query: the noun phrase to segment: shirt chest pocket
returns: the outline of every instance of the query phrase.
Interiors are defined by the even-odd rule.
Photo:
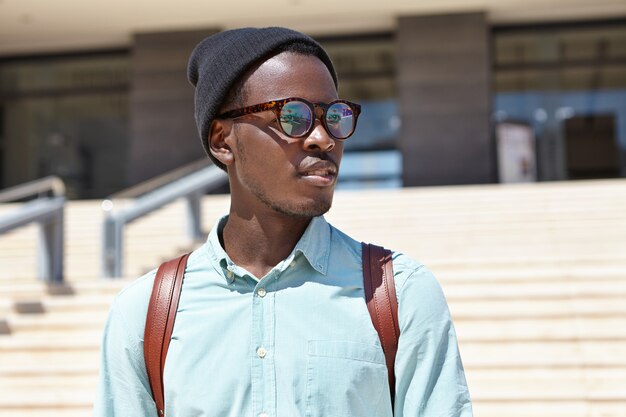
[[[391,416],[391,407],[384,353],[380,347],[361,343],[344,341],[308,341],[307,373],[307,394],[306,413],[307,417],[352,417]]]

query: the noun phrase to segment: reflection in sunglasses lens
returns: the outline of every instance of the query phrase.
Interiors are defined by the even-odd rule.
[[[304,103],[297,101],[293,101],[284,105],[280,114],[280,123],[283,130],[288,136],[299,137],[305,135],[311,126],[312,122],[312,113],[310,108]]]
[[[354,123],[353,112],[349,105],[342,103],[335,103],[328,108],[326,115],[326,124],[329,130],[329,133],[336,138],[341,139],[347,138],[354,131]]]

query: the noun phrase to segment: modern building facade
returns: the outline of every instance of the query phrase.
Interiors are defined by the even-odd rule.
[[[207,18],[188,10],[150,19],[147,26],[138,10],[130,10],[120,24],[100,24],[96,10],[82,10],[93,26],[59,20],[32,33],[21,26],[37,26],[37,9],[29,14],[6,1],[0,7],[0,71],[0,189],[50,174],[62,176],[74,198],[100,198],[200,158],[203,154],[193,118],[193,90],[186,80],[186,61],[194,45],[205,36],[227,28],[246,25],[287,25],[311,34],[327,48],[340,74],[340,96],[362,103],[364,109],[357,134],[346,143],[346,157],[343,164],[344,186],[411,186],[626,177],[626,3],[613,1],[587,2],[561,0],[547,5],[532,1],[486,2],[420,2],[419,6],[391,0],[385,6],[363,1],[358,11],[339,4],[333,13],[303,7],[303,1],[276,1],[275,17],[266,10],[255,12],[258,2],[243,1],[251,10],[220,10]],[[50,6],[39,0],[42,11]]]

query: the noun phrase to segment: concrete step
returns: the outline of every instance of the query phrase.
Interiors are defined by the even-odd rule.
[[[95,395],[95,391],[93,387],[75,387],[71,390],[37,391],[37,395],[33,395],[33,390],[28,388],[21,390],[14,389],[10,390],[4,390],[0,392],[0,411],[7,412],[17,409],[30,409],[35,410],[59,408],[78,408],[85,410],[92,408]]]
[[[459,343],[464,365],[469,374],[499,370],[510,372],[510,376],[528,370],[541,369],[549,373],[561,370],[591,369],[596,368],[600,373],[613,370],[623,372],[626,368],[626,340],[590,340],[586,339],[565,341],[518,341],[507,339],[495,342],[491,341],[471,341],[460,338]]]
[[[576,298],[542,299],[496,300],[462,300],[458,299],[450,301],[449,307],[455,322],[460,321],[482,320],[501,321],[524,319],[542,320],[547,319],[565,319],[592,318],[596,319],[611,318],[626,318],[626,303],[620,297],[610,298],[592,298],[578,297]],[[444,291],[448,287],[444,286]]]
[[[576,298],[617,299],[626,297],[626,280],[609,280],[595,279],[597,280],[577,281],[566,283],[561,282],[503,283],[496,285],[470,283],[453,285],[448,283],[444,288],[447,299],[451,302],[459,300],[479,300],[484,301],[538,299],[572,299]]]
[[[504,398],[502,399],[476,399],[473,405],[475,416],[480,417],[585,417],[595,416],[608,417],[623,417],[626,413],[626,402],[620,400],[616,401],[597,400],[589,399],[581,399],[576,401],[556,400],[545,400],[529,399],[525,401],[518,401]]]
[[[626,341],[626,317],[612,318],[587,318],[560,320],[553,319],[533,320],[515,320],[500,322],[491,320],[477,321],[470,321],[457,324],[457,332],[460,342],[489,342],[493,343],[506,341],[515,342],[538,342],[585,341]]]
[[[0,417],[88,417],[92,416],[92,406],[76,406],[69,408],[65,406],[56,407],[51,407],[48,405],[42,409],[32,408],[8,408],[10,407],[0,408]]]

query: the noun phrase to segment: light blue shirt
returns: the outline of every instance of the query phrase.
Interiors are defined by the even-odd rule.
[[[233,263],[220,245],[218,235],[225,222],[225,216],[213,228],[206,243],[190,255],[164,373],[165,417],[392,417],[392,412],[384,354],[364,300],[360,244],[327,223],[323,217],[314,218],[290,255],[260,280]],[[399,308],[400,339],[395,366],[396,374],[395,416],[467,417],[472,415],[471,403],[459,354],[455,332],[443,294],[433,275],[422,265],[399,253],[393,253],[393,265]],[[143,336],[148,303],[155,275],[153,271],[126,287],[115,299],[104,331],[100,380],[94,416],[119,417],[157,416],[144,365]]]

